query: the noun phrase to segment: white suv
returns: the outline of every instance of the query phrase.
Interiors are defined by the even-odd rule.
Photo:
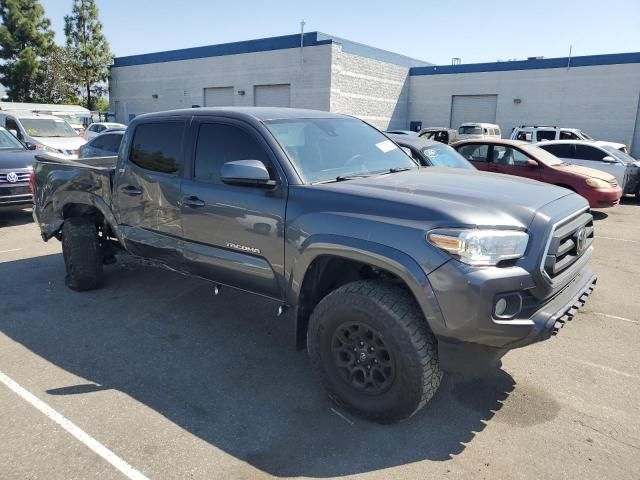
[[[511,134],[511,139],[524,141],[532,143],[536,143],[544,141],[565,140],[584,140],[591,141],[595,139],[579,129],[553,126],[523,126],[514,128]],[[625,144],[620,143],[600,141],[600,145],[608,145],[627,154],[627,149]]]

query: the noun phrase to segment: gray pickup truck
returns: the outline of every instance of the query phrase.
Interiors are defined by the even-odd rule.
[[[100,288],[103,282],[103,265],[115,261],[118,250],[152,260],[175,271],[212,281],[212,295],[225,285],[274,299],[274,311],[292,323],[298,348],[306,349],[331,398],[363,416],[384,423],[402,420],[417,412],[435,394],[445,371],[468,371],[496,363],[509,350],[549,338],[576,314],[594,288],[596,277],[586,265],[593,251],[593,221],[586,200],[568,190],[521,178],[461,169],[421,168],[388,137],[359,119],[324,112],[269,108],[198,108],[137,116],[128,127],[117,158],[94,159],[90,164],[42,156],[35,167],[34,212],[44,240],[61,239],[68,287],[79,291]]]

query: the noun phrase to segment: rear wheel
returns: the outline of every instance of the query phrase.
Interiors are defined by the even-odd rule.
[[[77,291],[85,291],[100,288],[103,284],[103,255],[97,228],[92,218],[88,217],[73,217],[65,220],[62,232],[62,242],[63,254],[66,270],[65,282],[68,287]]]
[[[381,423],[391,423],[410,417],[426,404],[435,393],[443,377],[438,363],[436,339],[427,328],[425,320],[412,296],[404,288],[378,281],[364,280],[350,283],[332,292],[319,303],[312,313],[308,334],[309,355],[331,398],[358,414]]]

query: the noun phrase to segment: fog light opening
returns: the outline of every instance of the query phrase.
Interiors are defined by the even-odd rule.
[[[508,294],[503,294],[496,297],[494,304],[493,313],[494,317],[501,319],[511,319],[518,315],[522,308],[522,298],[520,293],[512,293]]]

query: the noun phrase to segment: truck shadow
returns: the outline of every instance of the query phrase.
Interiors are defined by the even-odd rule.
[[[112,389],[126,393],[164,416],[180,427],[233,456],[275,476],[331,477],[362,473],[424,460],[445,461],[462,452],[500,408],[516,386],[512,376],[499,369],[480,379],[447,378],[430,404],[414,417],[398,425],[380,426],[339,411],[327,398],[311,370],[305,354],[293,350],[288,320],[275,317],[276,304],[228,289],[214,298],[210,284],[126,260],[107,269],[105,289],[79,294],[64,288],[62,255],[57,254],[0,264],[0,278],[21,279],[2,285],[4,302],[0,307],[0,331],[44,359],[85,380],[70,388],[50,385],[45,395],[90,395],[96,391]],[[25,297],[39,300],[25,304]]]
[[[0,207],[0,227],[15,226],[21,226],[33,222],[31,207],[27,209],[19,207]]]

